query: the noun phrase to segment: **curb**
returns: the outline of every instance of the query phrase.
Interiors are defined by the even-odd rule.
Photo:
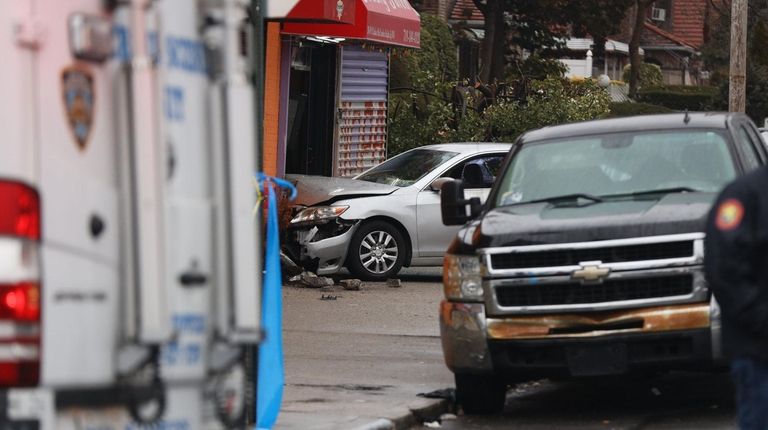
[[[417,407],[409,407],[411,413],[391,419],[393,424],[392,430],[408,430],[420,425],[425,422],[438,420],[440,416],[446,413],[451,412],[452,408],[452,403],[446,399],[425,399],[430,401]]]
[[[446,399],[426,399],[431,401],[426,404],[409,408],[409,413],[390,418],[381,418],[365,425],[354,428],[353,430],[408,430],[420,425],[424,422],[437,420],[442,415],[451,411],[452,403]]]

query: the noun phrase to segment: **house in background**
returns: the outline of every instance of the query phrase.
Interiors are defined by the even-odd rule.
[[[702,85],[708,83],[708,74],[700,58],[700,49],[705,42],[707,24],[715,13],[709,0],[657,0],[648,10],[641,38],[641,52],[646,62],[661,66],[665,84],[680,85]],[[456,31],[459,57],[459,78],[473,79],[480,69],[480,48],[484,34],[484,18],[472,0],[412,0],[413,4],[426,13],[435,13],[447,20]],[[635,8],[631,8],[624,19],[619,33],[610,37],[606,43],[605,58],[592,58],[592,75],[607,74],[613,79],[621,79],[624,66],[629,63],[629,52],[628,47],[635,18]],[[589,76],[587,66],[587,52],[594,47],[591,38],[572,38],[567,43],[567,48],[561,56],[570,69],[569,75]]]
[[[712,6],[708,0],[658,0],[648,9],[640,45],[645,52],[645,62],[656,64],[661,67],[665,85],[701,85],[707,83],[708,75],[700,58],[700,49],[705,42],[707,22],[712,13]],[[621,31],[615,38],[625,43],[629,42],[636,12],[634,8],[627,13]]]

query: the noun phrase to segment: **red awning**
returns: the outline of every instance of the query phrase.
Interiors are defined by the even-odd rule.
[[[355,0],[301,0],[287,13],[285,20],[313,22],[354,24],[355,14]]]
[[[286,34],[319,36],[356,39],[372,41],[386,44],[417,48],[420,46],[420,18],[418,13],[412,8],[407,0],[337,0],[336,3],[343,12],[349,8],[354,9],[354,24],[333,24],[301,22],[285,22],[282,31]],[[301,0],[294,9],[301,8],[303,3],[320,3],[315,0]]]

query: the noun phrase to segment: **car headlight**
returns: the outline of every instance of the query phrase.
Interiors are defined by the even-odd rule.
[[[450,300],[477,301],[483,301],[483,292],[481,268],[481,261],[479,256],[470,256],[446,254],[444,260],[443,275],[444,293],[446,298]]]
[[[337,218],[347,210],[350,206],[320,206],[316,207],[310,207],[303,210],[296,215],[290,222],[290,224],[310,223],[326,221],[332,219]]]

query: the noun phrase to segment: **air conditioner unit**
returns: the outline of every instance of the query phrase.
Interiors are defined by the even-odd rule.
[[[652,20],[659,21],[665,21],[666,17],[666,10],[661,8],[654,8],[656,7],[652,8]]]

